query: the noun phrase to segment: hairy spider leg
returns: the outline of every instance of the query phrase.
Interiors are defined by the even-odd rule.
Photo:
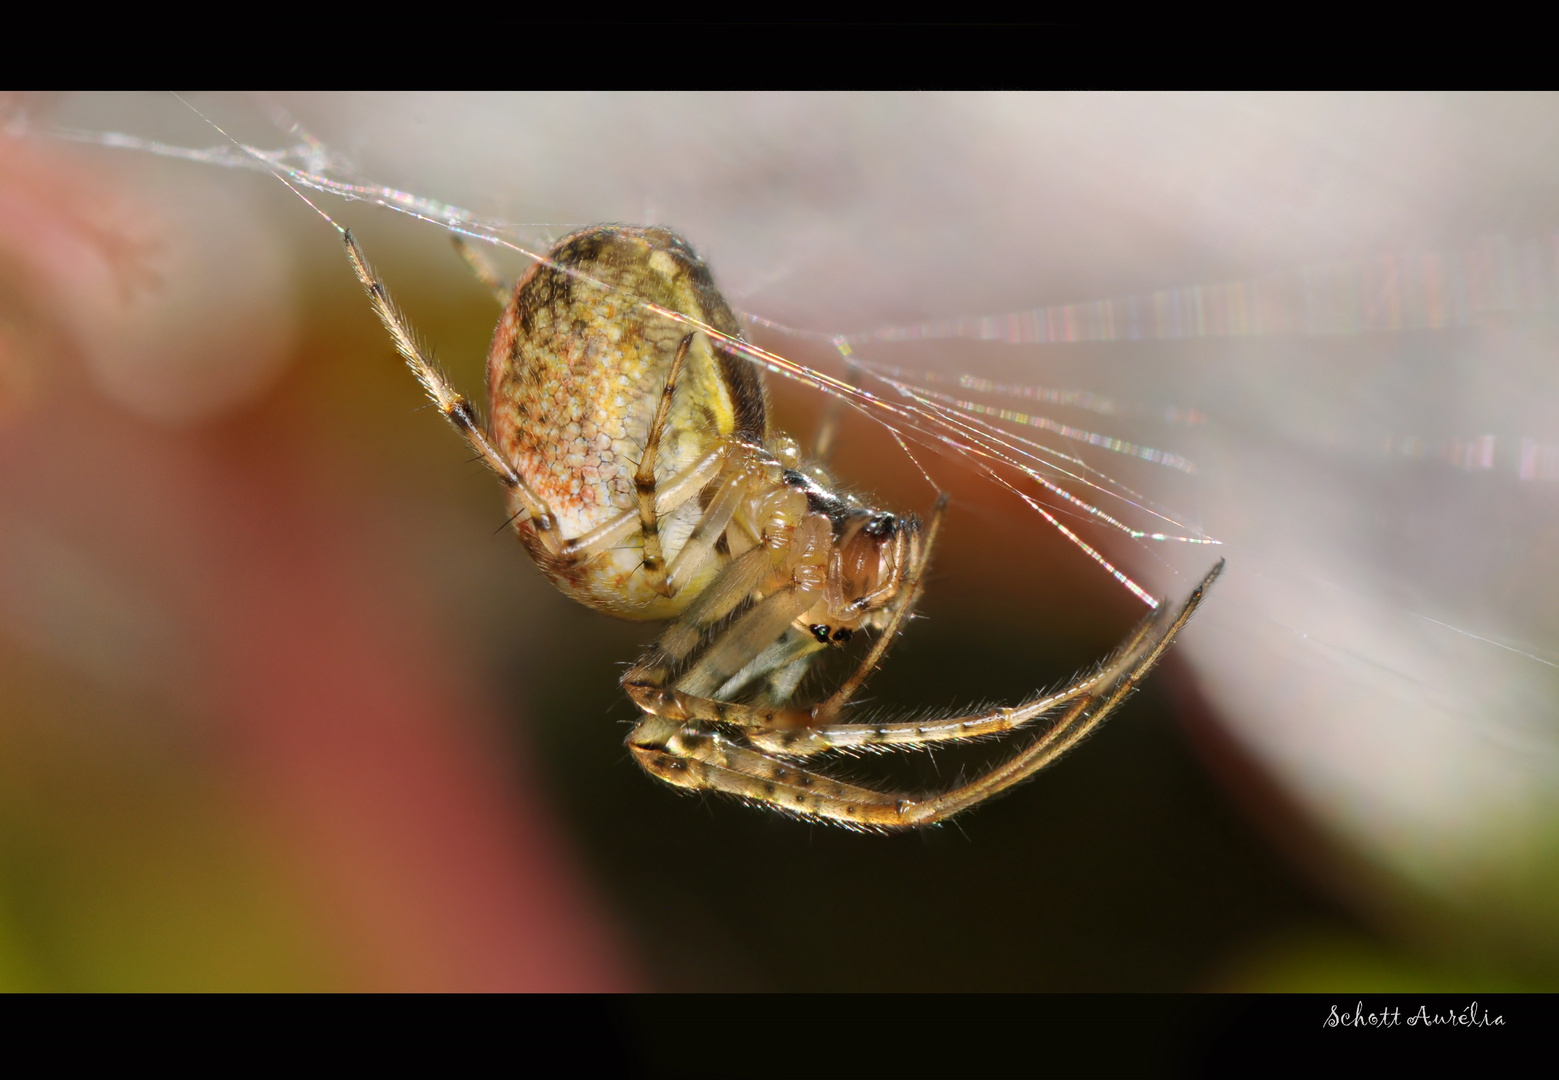
[[[1157,630],[1143,644],[1141,627],[1128,639],[1126,655],[1136,657],[1123,672],[1117,666],[1111,680],[1085,679],[1056,697],[1074,702],[1059,719],[1022,752],[969,782],[935,795],[917,796],[882,791],[836,780],[781,755],[763,751],[700,722],[650,713],[630,735],[629,746],[642,768],[666,782],[681,788],[719,792],[799,816],[828,820],[850,827],[884,831],[933,825],[1011,788],[1053,762],[1109,717],[1152,669],[1193,614],[1224,565],[1222,560],[1207,574],[1167,626],[1160,626],[1162,616],[1149,620],[1146,631]],[[999,720],[1006,710],[996,710],[984,718]]]
[[[561,547],[555,521],[546,503],[518,474],[511,463],[502,457],[490,442],[485,423],[479,419],[468,399],[457,391],[427,355],[407,322],[391,301],[386,290],[372,270],[349,230],[344,230],[343,237],[348,257],[375,310],[399,351],[433,402],[479,456],[504,484],[515,491],[547,548],[557,554]]]
[[[1122,676],[1101,692],[1084,694],[1055,725],[1020,754],[970,782],[925,800],[917,800],[898,814],[898,820],[913,827],[936,823],[1014,786],[1049,765],[1087,736],[1121,705],[1153,669],[1196,610],[1225,565],[1221,558],[1192,592],[1171,623],[1149,645],[1139,660]]]
[[[675,352],[653,420],[649,428],[641,457],[633,478],[638,502],[639,522],[643,548],[643,569],[651,589],[669,597],[674,593],[667,581],[667,570],[663,555],[656,506],[656,484],[654,471],[662,435],[669,416],[679,376],[695,335],[691,332],[682,338]]]
[[[722,446],[660,486],[656,494],[655,503],[657,513],[662,516],[672,513],[698,494],[719,471],[726,455]],[[584,562],[611,549],[640,528],[640,511],[636,508],[623,512],[594,529],[562,544],[561,557],[573,562]],[[667,570],[674,568],[682,552]]]
[[[512,295],[512,286],[503,279],[494,265],[464,238],[458,234],[451,234],[451,239],[456,250],[477,279],[490,291],[501,307],[506,307]]]
[[[860,688],[902,630],[923,590],[925,572],[945,515],[949,497],[940,494],[919,539],[919,551],[902,582],[903,593],[894,605],[888,621],[849,677],[826,700],[814,706],[752,705],[723,701],[708,695],[685,692],[684,683],[700,681],[697,666],[668,688],[648,675],[642,665],[627,672],[622,681],[625,691],[647,712],[788,735],[824,730]],[[783,590],[766,599],[725,632],[717,646],[723,651],[754,655],[777,639],[806,605],[788,601],[794,590]],[[789,660],[792,664],[807,659],[822,646],[815,646]],[[781,613],[794,606],[788,618]]]
[[[546,503],[493,447],[485,426],[466,397],[455,390],[424,349],[408,322],[395,306],[349,230],[344,231],[344,242],[351,264],[397,348],[435,405],[504,484],[515,489],[543,540],[558,557],[571,562],[583,562],[614,546],[642,523],[643,507],[625,513],[580,537],[566,539],[559,536]],[[655,494],[651,514],[670,514],[699,493],[719,472],[725,458],[724,447],[712,452],[670,480]],[[678,357],[684,357],[691,335],[679,346]],[[480,259],[473,250],[470,257]]]
[[[919,748],[947,743],[970,741],[1017,731],[1101,685],[1114,682],[1123,670],[1141,655],[1141,647],[1163,616],[1157,613],[1143,620],[1107,661],[1092,674],[1055,693],[1037,696],[1022,704],[974,714],[872,724],[808,723],[814,711],[735,704],[690,696],[675,690],[662,692],[669,701],[662,709],[669,716],[676,710],[690,720],[736,728],[754,748],[791,757],[805,757],[824,753]],[[639,697],[651,698],[641,688],[629,687],[629,694],[648,711],[652,710]]]
[[[813,438],[809,458],[811,462],[826,467],[831,459],[845,402],[840,395],[830,395]],[[860,367],[852,360],[848,360],[844,381],[852,386],[860,383]]]

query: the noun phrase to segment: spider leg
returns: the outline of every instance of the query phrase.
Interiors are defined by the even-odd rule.
[[[948,498],[942,494],[935,503],[920,540],[918,555],[903,579],[902,595],[888,622],[852,675],[825,701],[811,708],[745,705],[717,700],[718,687],[761,653],[767,641],[779,641],[787,621],[805,610],[807,603],[793,589],[775,593],[746,614],[671,688],[642,664],[623,677],[624,688],[644,711],[773,732],[775,738],[788,739],[804,746],[803,729],[823,730],[858,690],[892,644],[922,591],[925,570],[945,514]],[[675,626],[666,634],[667,640],[680,631]],[[772,747],[779,752],[791,753],[790,748]],[[800,654],[792,662],[811,658]],[[820,745],[818,751],[834,748]]]
[[[1156,614],[1144,620],[1116,650],[1113,657],[1092,674],[1075,680],[1070,686],[1053,693],[1035,697],[1019,705],[998,707],[977,713],[921,720],[868,724],[831,724],[793,728],[766,725],[747,732],[747,740],[756,747],[795,756],[805,756],[832,751],[910,749],[945,743],[973,740],[1015,731],[1114,680],[1139,656],[1143,644],[1163,618]]]
[[[658,486],[655,498],[656,513],[663,516],[673,512],[699,493],[718,472],[725,456],[725,447],[721,446],[671,480]],[[562,544],[561,555],[572,562],[583,562],[615,546],[638,529],[640,524],[639,510],[635,508],[620,514],[594,529]],[[689,568],[689,575],[697,566]]]
[[[831,458],[845,401],[840,397],[830,395],[812,442],[809,459],[817,464],[826,466]],[[853,361],[847,360],[845,382],[856,386],[860,381],[860,369]]]
[[[1023,752],[967,783],[932,797],[919,799],[901,809],[901,825],[922,826],[940,822],[1023,781],[1060,757],[1112,714],[1158,662],[1180,631],[1184,627],[1225,565],[1221,558],[1193,591],[1170,624],[1149,641],[1129,669],[1112,682],[1080,697],[1063,715],[1061,719]]]
[[[492,445],[482,422],[466,397],[456,391],[426,353],[409,324],[396,308],[364,257],[350,231],[345,230],[344,241],[349,259],[375,310],[399,351],[439,411],[457,428],[472,448],[505,485],[514,490],[532,520],[543,543],[556,553],[562,546],[555,523],[546,503],[519,475],[512,465]]]
[[[656,694],[672,684],[674,672],[677,691],[698,697],[712,697],[734,680],[744,684],[754,678],[767,677],[823,647],[813,641],[802,650],[785,644],[798,618],[817,602],[822,568],[814,565],[809,573],[801,572],[797,560],[814,549],[831,528],[826,517],[808,514],[794,530],[780,536],[766,536],[763,542],[730,560],[620,681],[630,694]],[[751,600],[755,601],[713,637],[705,638],[707,629]],[[702,643],[706,646],[685,670],[678,670]],[[711,521],[721,496],[704,513]],[[781,678],[782,700],[790,694]],[[755,475],[754,483],[762,483],[762,475]]]
[[[715,791],[804,816],[829,820],[851,827],[886,830],[932,825],[1005,791],[1056,760],[1112,714],[1156,664],[1194,612],[1224,564],[1220,560],[1167,625],[1152,619],[1128,639],[1127,662],[1106,669],[1111,677],[1082,683],[1068,691],[1071,704],[1053,725],[1020,754],[967,783],[936,795],[914,796],[883,792],[833,779],[791,760],[725,736],[709,725],[681,714],[675,690],[634,696],[648,714],[629,736],[628,744],[637,761],[649,773],[677,787]],[[1051,700],[1048,710],[1065,702]]]
[[[747,743],[760,750],[796,758],[835,751],[909,749],[998,735],[1014,731],[1119,678],[1122,671],[1140,656],[1142,645],[1164,617],[1156,615],[1144,620],[1098,671],[1055,693],[1036,697],[1020,705],[1002,707],[978,713],[933,719],[871,724],[815,724],[815,709],[735,703],[687,694],[678,689],[629,684],[625,687],[633,701],[647,712],[705,724],[740,729]]]
[[[685,789],[715,791],[799,815],[821,818],[861,827],[871,827],[894,814],[899,797],[835,779],[740,744],[698,724],[686,724],[650,714],[630,733],[627,743],[632,755],[645,771],[671,785]]]
[[[656,500],[656,485],[654,471],[661,437],[666,425],[680,372],[694,338],[691,332],[681,340],[674,355],[663,391],[647,436],[643,452],[634,477],[638,500],[640,530],[643,544],[643,569],[651,588],[668,597],[673,592],[667,580],[667,570],[660,541]]]
[[[774,553],[764,547],[757,547],[732,560],[710,584],[704,588],[678,619],[670,625],[660,638],[622,678],[623,686],[664,686],[670,670],[687,657],[699,643],[705,629],[732,612],[775,573]]]
[[[791,623],[815,602],[815,595],[804,592],[791,584],[772,592],[746,611],[717,637],[689,669],[678,677],[674,685],[677,690],[695,697],[707,697],[775,641],[779,640]]]
[[[724,701],[731,701],[751,686],[758,695],[753,700],[779,705],[790,702],[797,688],[818,655],[827,648],[809,628],[805,629],[793,622],[776,640],[756,655],[739,671],[714,690],[711,697]]]
[[[757,478],[747,468],[740,468],[723,478],[687,540],[665,568],[667,591],[673,595],[681,590],[710,556],[719,540],[735,517],[742,500],[753,488]],[[661,501],[657,495],[656,504],[658,510]]]
[[[511,299],[512,287],[502,279],[495,266],[463,237],[457,234],[452,234],[451,239],[457,251],[476,277],[492,294],[502,307],[506,307]]]

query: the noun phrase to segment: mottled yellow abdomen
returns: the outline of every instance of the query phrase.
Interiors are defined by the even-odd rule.
[[[495,333],[487,366],[492,435],[498,449],[553,513],[561,539],[576,539],[636,511],[634,477],[678,344],[701,323],[736,338],[741,330],[703,263],[675,233],[659,228],[597,226],[569,235],[519,281]],[[662,485],[693,468],[729,439],[762,446],[768,436],[763,386],[750,362],[722,351],[702,332],[691,342],[657,454],[654,479]],[[712,559],[672,598],[648,588],[641,571],[643,540],[633,531],[602,556],[581,563],[559,560],[541,543],[531,522],[521,521],[518,534],[541,569],[566,593],[599,610],[634,620],[672,617],[683,611],[725,564],[723,558]],[[661,542],[668,560],[676,555],[701,516],[700,499],[691,497],[660,520]],[[656,307],[687,316],[692,324],[656,311]],[[518,513],[524,504],[511,497],[511,510]]]

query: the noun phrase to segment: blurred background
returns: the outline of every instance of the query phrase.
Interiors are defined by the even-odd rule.
[[[857,355],[964,398],[988,383],[1029,390],[983,396],[1026,438],[1068,425],[1184,457],[1187,471],[1074,440],[1065,447],[1221,548],[1086,537],[1154,593],[1179,598],[1220,553],[1230,567],[1165,664],[1105,729],[1030,785],[939,830],[884,839],[813,826],[664,790],[636,770],[621,743],[634,714],[615,680],[656,628],[613,622],[556,594],[506,532],[498,488],[423,400],[368,309],[330,225],[171,95],[0,97],[0,987],[11,989],[641,989],[1432,990],[1553,989],[1559,965],[1559,100],[1545,96],[192,96],[188,102],[243,143],[274,152],[318,138],[287,159],[371,179],[379,201],[465,207],[532,251],[586,222],[664,222],[691,239],[736,307],[765,319],[753,339],[794,360],[842,373],[828,336],[848,333]],[[923,612],[870,686],[873,705],[911,710],[1020,699],[1106,654],[1144,609],[1023,504],[956,460],[921,455],[954,504]],[[459,262],[443,228],[379,206],[311,193],[359,242],[456,381],[478,400],[496,305]],[[847,417],[835,463],[849,484],[900,510],[928,507],[934,492],[881,428]],[[778,425],[806,439],[828,403],[810,390],[770,379]],[[983,757],[872,762],[884,780],[935,784]],[[525,258],[497,253],[511,279]]]

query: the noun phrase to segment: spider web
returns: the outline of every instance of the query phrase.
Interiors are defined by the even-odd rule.
[[[1184,512],[1176,512],[1125,480],[1112,462],[1137,461],[1168,475],[1195,478],[1201,473],[1193,457],[1172,445],[1153,445],[1117,434],[1111,427],[1127,421],[1152,420],[1169,436],[1205,428],[1210,414],[1193,405],[1141,402],[1074,388],[990,379],[972,372],[915,367],[885,359],[895,347],[918,343],[958,341],[1014,346],[1236,339],[1336,338],[1470,328],[1549,315],[1559,306],[1559,238],[1490,235],[1459,251],[1413,251],[1303,266],[1264,276],[1193,284],[1136,295],[827,333],[791,326],[752,311],[737,312],[748,325],[801,343],[826,345],[841,359],[844,379],[752,343],[724,338],[725,346],[779,377],[819,392],[881,426],[933,488],[941,489],[926,453],[957,459],[1034,513],[1139,601],[1154,608],[1159,600],[1101,550],[1109,539],[1134,545],[1146,558],[1168,567],[1155,548],[1224,545]],[[54,138],[220,167],[272,173],[298,192],[379,206],[538,262],[548,260],[531,239],[538,226],[495,217],[361,176],[349,156],[320,140],[282,107],[260,102],[280,146],[237,142],[202,115],[215,137],[208,146],[182,145],[124,132],[49,126],[41,132]],[[1559,481],[1559,443],[1529,434],[1471,433],[1447,437],[1343,431],[1324,435],[1329,446],[1399,462],[1430,461],[1470,474],[1512,474],[1522,481]],[[1496,633],[1481,633],[1424,615],[1429,622],[1552,667],[1556,661]],[[1056,409],[1095,417],[1086,424],[1069,421]],[[322,202],[304,199],[334,225]],[[678,312],[660,311],[676,321],[691,322]],[[718,339],[725,337],[712,327],[695,327]]]
[[[1559,791],[1559,724],[1553,708],[1559,653],[1551,602],[1559,468],[1558,385],[1549,375],[1559,304],[1559,238],[1540,214],[1479,235],[1486,213],[1432,233],[1418,246],[1368,251],[1369,238],[1295,248],[1350,254],[1320,263],[1260,245],[1221,261],[1187,256],[1206,241],[1194,221],[1157,278],[1113,267],[1074,302],[1022,306],[1033,278],[1025,264],[1007,289],[932,295],[889,311],[953,310],[951,317],[892,317],[864,327],[837,313],[804,328],[807,303],[782,313],[756,298],[804,241],[760,254],[743,290],[725,252],[713,261],[757,343],[728,343],[774,376],[821,394],[821,409],[853,413],[877,425],[933,487],[948,487],[948,473],[976,471],[1028,521],[1030,514],[1142,603],[1155,601],[1145,582],[1162,568],[1185,583],[1227,551],[1230,569],[1178,648],[1220,718],[1313,817],[1403,873],[1454,892],[1507,848],[1541,843]],[[276,174],[328,216],[347,200],[382,207],[537,261],[546,258],[548,226],[476,211],[426,193],[465,190],[417,166],[408,185],[377,184],[343,149],[359,133],[322,141],[280,110],[262,104],[265,116],[238,145],[217,133],[163,140],[132,132],[166,129],[90,118],[75,130],[37,127],[36,134],[211,166]],[[1023,181],[1032,184],[1081,141],[1048,144]],[[813,128],[780,131],[784,153],[805,152]],[[973,220],[978,248],[990,238],[991,218],[964,218],[940,237]],[[1071,288],[1079,244],[1065,249],[1066,281],[1044,295]],[[1153,163],[1155,131],[1131,149]],[[504,206],[482,189],[460,202]],[[908,220],[922,239],[942,221]],[[1246,174],[1219,196],[1259,186]],[[658,151],[670,126],[637,145]],[[1335,206],[1342,232],[1360,225]]]
[[[1215,545],[1221,543],[1080,456],[1083,447],[1134,458],[1190,475],[1196,466],[1184,456],[1062,422],[1046,415],[979,402],[938,388],[947,377],[868,359],[857,351],[880,343],[962,335],[955,324],[894,327],[848,334],[822,335],[781,324],[754,312],[737,311],[742,320],[789,337],[826,340],[845,361],[854,381],[845,381],[754,344],[728,337],[709,325],[693,326],[771,373],[834,398],[883,427],[934,489],[939,487],[912,447],[960,458],[1023,503],[1145,605],[1156,609],[1159,601],[1071,527],[1099,526],[1131,541]],[[271,122],[290,143],[275,149],[236,142],[212,122],[213,132],[226,140],[203,148],[177,145],[131,134],[56,127],[47,132],[55,138],[222,167],[273,173],[294,189],[382,207],[510,251],[535,262],[548,262],[546,254],[526,244],[521,226],[439,200],[370,181],[280,107],[268,106]],[[954,381],[958,389],[1003,399],[1085,408],[1105,416],[1150,412],[1196,423],[1196,413],[1176,408],[1150,410],[1080,392],[997,384],[964,374]],[[655,308],[663,316],[692,325],[693,320],[677,312]],[[1058,444],[1020,433],[1022,429],[1055,437]],[[1024,318],[1014,315],[1020,334],[1011,340],[1024,341]],[[305,198],[332,226],[336,223],[322,207]]]

